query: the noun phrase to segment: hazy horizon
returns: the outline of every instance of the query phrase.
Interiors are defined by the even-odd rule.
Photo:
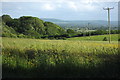
[[[62,20],[62,21],[108,21],[108,20],[80,20],[80,19],[78,20],[78,19],[74,20],[71,19],[71,20],[67,20],[67,19],[57,19],[57,18],[40,18],[40,19],[56,19],[56,20]],[[118,21],[118,20],[114,20],[114,21]],[[113,21],[113,20],[112,20]]]
[[[108,21],[106,20],[85,20],[79,19],[73,20],[75,19],[71,20],[73,19],[69,20],[71,19],[67,20],[69,19],[64,19],[52,18],[44,18],[40,17],[42,18],[38,17],[40,19],[52,19],[64,21]],[[22,17],[22,16],[18,17],[12,17],[10,18],[16,19]],[[3,14],[0,16],[4,15],[8,15],[10,14]],[[33,17],[37,17],[35,16],[30,16]],[[113,21],[118,21],[119,20],[115,20]],[[114,20],[110,20],[112,21]],[[10,16],[11,16],[12,15],[10,15]],[[24,15],[23,14],[23,16],[24,16]],[[27,16],[27,15],[26,14],[26,16]]]

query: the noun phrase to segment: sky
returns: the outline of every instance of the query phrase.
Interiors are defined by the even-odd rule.
[[[105,0],[2,0],[2,2],[0,4],[2,4],[1,8],[2,8],[0,15],[7,14],[11,16],[13,18],[18,18],[22,16],[30,16],[42,18],[52,18],[64,20],[107,20],[107,10],[103,10],[103,6],[105,8],[109,7],[113,7],[115,8],[110,10],[111,21],[117,21],[118,19],[118,0],[106,0],[106,3]]]

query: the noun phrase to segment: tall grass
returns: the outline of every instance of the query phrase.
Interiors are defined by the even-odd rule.
[[[2,50],[3,60],[3,78],[8,77],[37,77],[41,78],[42,77],[113,77],[119,77],[119,66],[120,61],[119,58],[120,56],[118,52],[118,43],[111,43],[111,44],[99,42],[79,41],[56,40],[48,40],[28,39],[23,39],[7,38],[3,38],[3,46]]]

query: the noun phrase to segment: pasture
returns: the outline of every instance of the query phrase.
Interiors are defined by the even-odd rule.
[[[108,41],[109,39],[109,35],[96,35],[94,36],[89,36],[79,37],[69,38],[66,40],[74,40],[87,41],[104,41],[102,40],[106,37]],[[118,41],[118,35],[120,34],[111,34],[111,40],[114,41]]]
[[[9,38],[2,38],[2,58],[3,72],[3,78],[12,78],[16,77],[16,78],[20,77],[29,78],[43,78],[41,77],[56,78],[63,77],[68,78],[72,78],[76,77],[81,78],[118,78],[120,73],[119,70],[120,65],[120,61],[119,56],[120,58],[120,53],[117,51],[119,50],[117,41],[113,41],[110,45],[108,42],[109,41],[83,41],[75,40],[77,41],[69,40],[49,40],[29,39]]]

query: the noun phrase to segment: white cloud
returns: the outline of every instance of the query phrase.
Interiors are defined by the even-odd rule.
[[[82,1],[78,1],[74,2],[76,1],[72,2],[74,1],[66,2],[68,4],[68,8],[73,9],[75,11],[88,11],[89,10],[90,11],[96,9],[96,8],[95,4],[93,7],[92,2],[90,2],[87,0],[86,2]]]
[[[9,2],[7,1],[12,2],[39,2],[43,5],[39,7],[37,6],[36,5],[36,9],[37,7],[43,10],[54,11],[52,10],[57,10],[58,8],[65,9],[70,9],[76,11],[90,11],[94,10],[99,6],[97,5],[93,5],[93,3],[98,3],[99,5],[99,2],[106,1],[114,1],[112,2],[117,1],[119,0],[1,0],[4,2]]]
[[[87,5],[84,7],[88,10],[92,10],[96,9],[96,7],[91,5]]]
[[[45,10],[55,10],[56,7],[49,3],[45,3],[47,4],[43,4],[42,9]]]
[[[23,8],[19,7],[16,9],[23,10],[21,9]]]
[[[80,2],[85,4],[89,4],[93,2],[93,0],[80,0]]]
[[[50,2],[43,2],[41,3],[42,5],[40,9],[45,10],[51,11],[56,10],[59,8],[64,9],[69,9],[74,11],[78,11],[76,12],[81,11],[85,11],[86,9],[86,11],[90,10],[88,11],[96,9],[95,8],[95,6],[92,6],[90,3],[77,1],[62,1],[60,2],[52,2],[54,3]]]
[[[92,2],[119,2],[120,0],[92,0]]]
[[[60,4],[58,4],[57,7],[60,8],[63,6]]]
[[[76,12],[78,9],[78,7],[75,2],[70,1],[70,2],[67,3],[69,8],[74,9]]]

